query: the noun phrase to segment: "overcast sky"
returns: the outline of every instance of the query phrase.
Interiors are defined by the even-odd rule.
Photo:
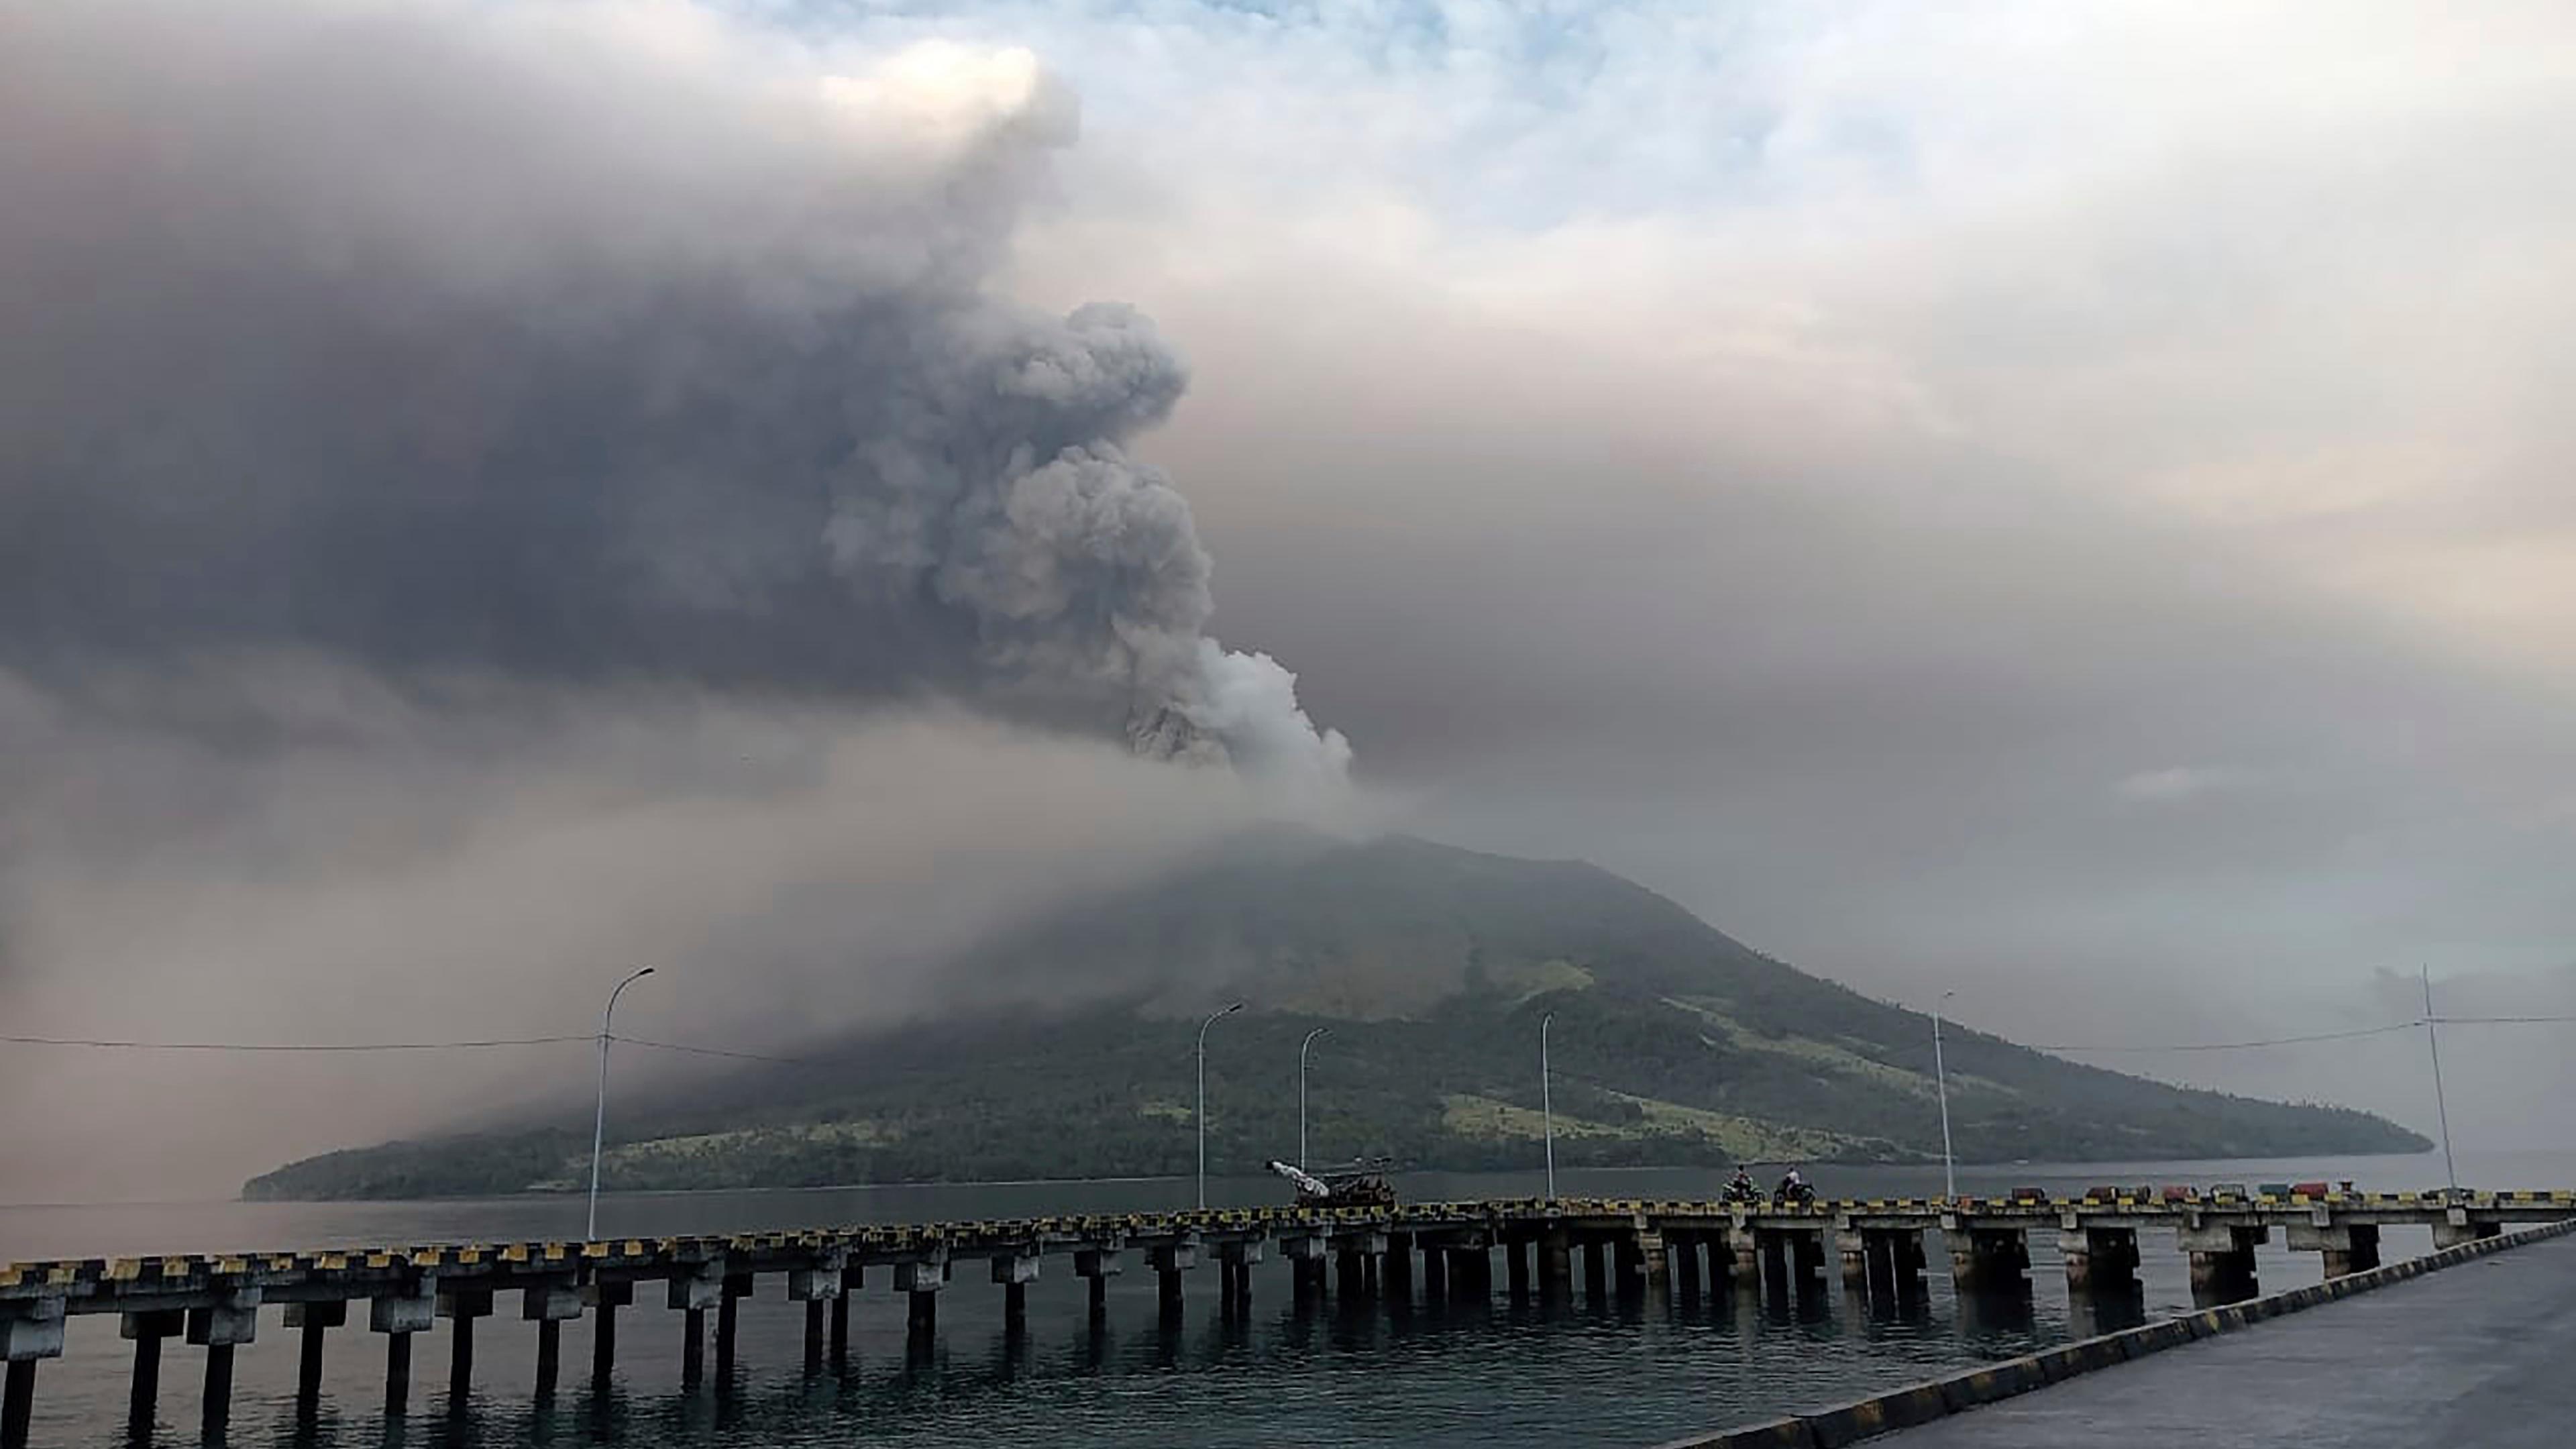
[[[0,180],[43,178],[61,208],[0,223],[0,288],[48,320],[8,353],[0,505],[0,1015],[68,1036],[580,1033],[601,984],[635,958],[674,958],[637,1024],[672,1036],[912,1008],[942,946],[1025,902],[1123,877],[1245,819],[1278,811],[1590,859],[1797,965],[2027,1041],[2143,1046],[2402,1021],[2418,966],[2486,1013],[2576,1010],[2576,17],[2564,4],[544,4],[539,0],[234,6],[220,56],[191,7],[138,0],[57,25],[41,0],[0,0],[0,82],[17,78]],[[1036,606],[899,551],[833,555],[847,626],[771,545],[897,514],[944,461],[824,479],[830,522],[796,513],[808,416],[695,385],[802,356],[817,297],[857,298],[866,344],[832,358],[863,398],[889,357],[1033,348],[1079,378],[1022,417],[948,392],[938,441],[883,445],[953,461],[959,436],[1080,444],[1154,512],[1154,570],[1196,531],[1214,614],[1153,613],[1295,672],[1258,701],[1304,749],[1315,725],[1348,737],[1354,790],[1300,793],[1132,759],[1095,724],[1096,678],[1029,661]],[[413,1128],[464,1102],[427,1065],[331,1082],[337,1111],[13,1196],[224,1188],[278,1156]],[[286,1068],[3,1056],[0,1149],[138,1127],[174,1082],[276,1089]],[[2431,1126],[2409,1038],[2248,1053],[2089,1059],[2230,1088],[2342,1099]],[[2492,1028],[2460,1054],[2455,1126],[2488,1145],[2569,1145],[2550,1105],[2576,1027]],[[428,510],[395,537],[347,526],[335,487],[386,429],[414,430]],[[1048,564],[1047,606],[1127,650],[1129,615]],[[221,245],[223,266],[148,292],[64,285]],[[478,1073],[478,1102],[577,1085],[580,1062]],[[265,109],[230,87],[300,45],[312,64]],[[251,412],[255,439],[115,420]],[[600,604],[591,583],[649,551],[652,592]],[[830,94],[850,132],[817,140],[785,97]],[[995,620],[1014,651],[919,663]],[[349,15],[454,45],[352,46]],[[900,558],[937,607],[887,606],[880,578]],[[276,551],[182,547],[226,518]],[[561,479],[654,472],[634,490],[549,493]],[[1074,309],[1131,303],[1152,326],[1113,333]],[[543,142],[501,164],[467,119]],[[111,473],[119,505],[93,518],[79,460]],[[744,640],[867,641],[746,659]],[[630,447],[565,440],[579,422],[631,427]],[[563,666],[596,640],[621,641],[611,672]],[[459,459],[495,492],[449,496]]]

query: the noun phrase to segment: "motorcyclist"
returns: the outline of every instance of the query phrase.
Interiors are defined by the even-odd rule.
[[[1785,1203],[1797,1202],[1811,1196],[1812,1192],[1797,1169],[1793,1168],[1786,1173],[1775,1191],[1774,1200]]]
[[[1739,1165],[1723,1191],[1723,1200],[1733,1202],[1754,1202],[1759,1200],[1759,1189],[1745,1168]]]

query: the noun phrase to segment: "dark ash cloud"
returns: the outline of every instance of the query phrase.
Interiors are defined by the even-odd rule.
[[[320,649],[389,671],[477,668],[554,681],[650,676],[868,699],[947,695],[1044,723],[1132,734],[1142,747],[1321,782],[1339,778],[1347,748],[1305,724],[1285,670],[1209,640],[1210,563],[1181,494],[1125,448],[1178,401],[1186,370],[1144,317],[1113,303],[1052,315],[1010,303],[988,284],[1019,210],[1074,127],[1072,101],[1024,55],[925,48],[833,72],[833,57],[786,51],[673,8],[270,5],[12,6],[0,74],[1,156],[0,339],[0,663],[61,683],[98,663],[248,646]]]

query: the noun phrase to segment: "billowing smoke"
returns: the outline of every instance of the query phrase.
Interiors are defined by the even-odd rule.
[[[284,647],[338,657],[398,680],[480,670],[557,684],[669,679],[715,688],[887,702],[932,697],[1303,785],[1343,778],[1348,745],[1307,721],[1285,668],[1211,640],[1210,563],[1181,494],[1126,449],[1181,397],[1185,367],[1144,316],[1112,303],[1051,315],[1006,301],[996,283],[1018,211],[1046,196],[1046,156],[1074,135],[1074,104],[1026,55],[928,46],[890,57],[838,56],[747,32],[683,4],[630,0],[506,7],[427,0],[138,0],[82,5],[0,3],[0,668],[77,695],[103,670]]]

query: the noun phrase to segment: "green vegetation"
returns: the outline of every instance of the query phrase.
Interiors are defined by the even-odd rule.
[[[1312,1026],[1333,1029],[1314,1052],[1309,1127],[1316,1158],[1387,1154],[1401,1166],[1466,1170],[1528,1165],[1537,1120],[1537,1021],[1550,1010],[1561,1165],[1706,1164],[1753,1159],[1910,1160],[1938,1153],[1928,1018],[1805,975],[1727,938],[1663,898],[1589,865],[1492,857],[1396,836],[1356,846],[1276,831],[1185,873],[1033,924],[966,956],[954,970],[964,997],[985,1002],[1058,996],[1075,981],[1105,993],[1056,1011],[991,1007],[810,1047],[799,1066],[755,1068],[692,1090],[623,1104],[603,1177],[622,1189],[1174,1174],[1191,1165],[1191,1046],[1199,1010],[1241,995],[1253,1009],[1216,1027],[1208,1060],[1211,1159],[1221,1171],[1246,1171],[1294,1147],[1296,1045]],[[1954,1127],[1962,1157],[1984,1160],[2258,1156],[2422,1150],[2425,1140],[2390,1122],[2346,1109],[2279,1104],[2171,1087],[2056,1059],[1957,1027],[1948,1036]],[[586,1172],[587,1103],[579,1118],[334,1153],[289,1165],[245,1185],[251,1198],[356,1198],[493,1193],[570,1185]]]

